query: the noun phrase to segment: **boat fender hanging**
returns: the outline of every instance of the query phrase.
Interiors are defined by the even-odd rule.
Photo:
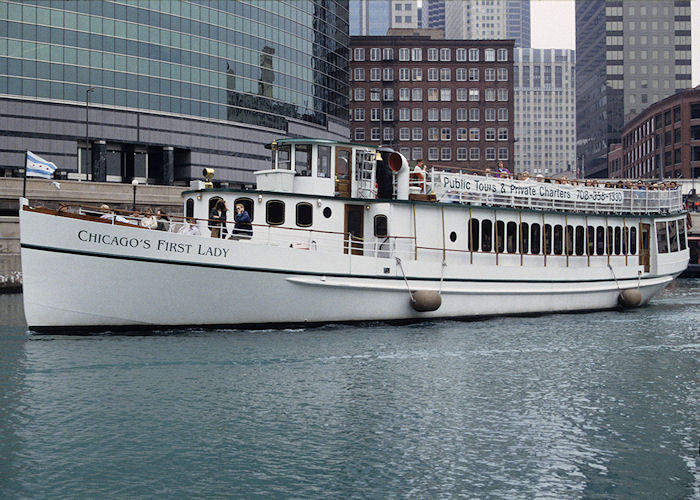
[[[411,305],[413,309],[419,312],[428,312],[437,310],[441,305],[441,295],[437,291],[431,290],[420,290],[411,292]]]
[[[640,291],[637,289],[626,289],[621,291],[618,298],[618,302],[621,306],[626,307],[636,307],[642,304],[642,297]]]

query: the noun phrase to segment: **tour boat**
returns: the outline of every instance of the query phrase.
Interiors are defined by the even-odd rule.
[[[280,139],[270,144],[271,168],[255,172],[256,188],[212,187],[212,171],[206,169],[206,180],[195,181],[182,193],[184,214],[199,230],[200,235],[179,233],[184,222],[171,223],[169,232],[147,229],[125,215],[127,223],[82,209],[70,212],[31,207],[23,198],[20,213],[25,318],[31,330],[93,330],[239,326],[252,327],[374,321],[397,322],[597,310],[644,305],[687,267],[689,255],[681,190],[620,189],[494,177],[437,168],[412,169],[402,154],[377,146],[312,139]],[[210,210],[221,198],[227,203],[227,223],[219,238],[210,237]],[[252,220],[252,233],[235,234],[233,208],[240,203]]]

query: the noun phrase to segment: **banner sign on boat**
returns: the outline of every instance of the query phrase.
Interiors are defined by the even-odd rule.
[[[516,181],[512,180],[468,175],[449,174],[441,173],[440,178],[440,185],[443,192],[470,195],[488,195],[511,196],[534,199],[579,202],[590,202],[602,204],[622,204],[624,196],[623,191],[618,189],[601,188],[567,185],[530,181]]]

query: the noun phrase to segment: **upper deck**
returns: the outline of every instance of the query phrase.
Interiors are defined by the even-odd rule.
[[[587,186],[576,180],[566,184],[544,178],[523,180],[463,173],[433,168],[413,170],[409,167],[407,159],[399,153],[376,146],[323,140],[301,139],[281,139],[271,144],[272,158],[271,169],[256,172],[257,189],[267,191],[345,198],[371,199],[419,200],[440,203],[453,203],[504,208],[558,211],[627,214],[664,214],[681,212],[684,208],[681,189],[673,189],[637,188]]]

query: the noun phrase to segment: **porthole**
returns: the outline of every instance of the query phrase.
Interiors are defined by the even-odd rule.
[[[323,214],[326,219],[330,218],[332,214],[332,211],[330,207],[325,207],[323,211]]]
[[[374,235],[377,237],[388,237],[388,223],[386,215],[376,215],[374,218]]]
[[[277,200],[269,200],[266,205],[266,223],[270,225],[280,225],[284,223],[285,217],[285,206],[283,201]]]
[[[457,239],[457,235],[456,232],[452,231],[450,234],[449,239],[450,237],[450,241],[454,243]]]
[[[312,226],[313,218],[313,208],[311,204],[305,202],[301,202],[296,205],[296,225],[300,227],[308,227]]]

